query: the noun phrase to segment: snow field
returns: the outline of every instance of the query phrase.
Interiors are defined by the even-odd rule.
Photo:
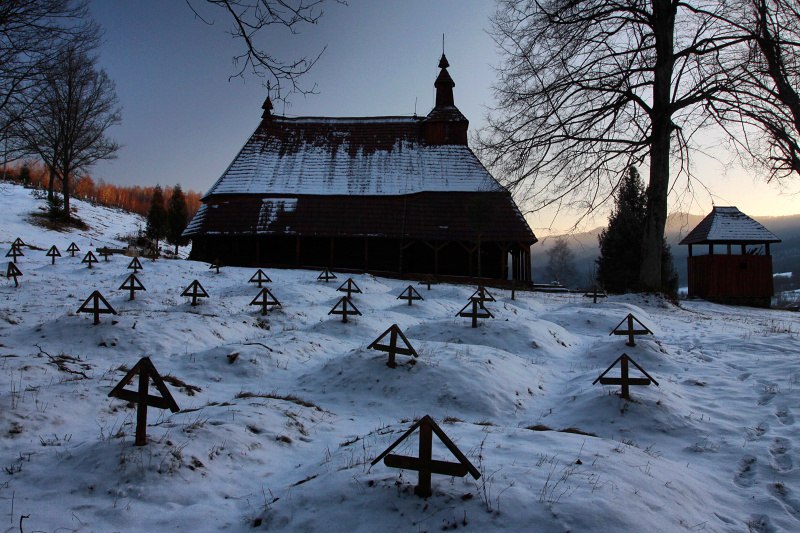
[[[416,288],[425,299],[410,307],[397,297],[409,282],[353,275],[362,292],[353,298],[363,315],[345,323],[327,313],[342,295],[336,289],[348,276],[326,283],[316,281],[317,271],[265,269],[272,282],[266,285],[283,305],[264,317],[249,303],[259,290],[247,281],[255,269],[224,268],[217,275],[204,264],[185,261],[144,261],[138,277],[147,289],[128,302],[128,292],[117,290],[129,273],[128,258],[113,256],[90,270],[79,262],[90,246],[119,246],[114,237],[131,231],[140,219],[78,203],[79,215],[92,225],[91,233],[57,234],[31,226],[24,219],[37,205],[26,190],[6,186],[0,218],[0,253],[17,237],[39,249],[23,248],[21,286],[0,281],[0,522],[15,531],[22,515],[24,531],[436,531],[441,530],[632,531],[797,531],[800,527],[796,410],[800,409],[799,316],[790,313],[687,302],[678,307],[651,296],[612,297],[595,305],[582,296],[532,293],[490,290],[498,301],[485,304],[496,317],[470,329],[468,319],[454,317],[476,287],[443,284]],[[368,464],[424,414],[430,414],[483,475],[479,480],[433,475],[433,495],[424,501],[413,494],[417,473]],[[142,356],[150,356],[182,410],[178,413],[149,408],[147,447],[133,447],[135,408],[106,395]],[[631,401],[620,399],[616,387],[591,386],[593,380],[624,352],[657,379],[661,387],[631,387]],[[396,369],[386,367],[387,354],[365,348],[392,324],[398,324],[421,357],[414,363],[400,355]],[[630,346],[609,331],[631,312],[655,333]],[[96,288],[120,314],[102,316],[98,327],[76,309]],[[196,278],[211,295],[194,308],[179,293]],[[393,453],[416,456],[417,438],[414,434]],[[54,243],[65,256],[52,265],[44,253]],[[433,458],[454,460],[436,438]],[[63,252],[72,240],[83,250],[73,259]]]

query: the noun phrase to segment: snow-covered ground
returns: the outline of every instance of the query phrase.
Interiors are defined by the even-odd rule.
[[[455,317],[475,287],[450,285],[416,286],[425,300],[410,307],[397,298],[408,282],[353,275],[362,292],[353,298],[363,315],[344,323],[328,313],[342,294],[335,291],[346,275],[331,283],[317,281],[318,272],[267,269],[270,290],[283,305],[264,317],[250,302],[259,290],[248,281],[255,269],[223,268],[218,275],[205,264],[178,260],[145,261],[138,276],[147,290],[128,302],[128,292],[117,290],[128,275],[128,258],[116,256],[89,269],[79,262],[89,246],[116,245],[115,236],[133,231],[140,218],[76,202],[80,214],[93,228],[86,233],[47,232],[24,221],[37,204],[26,190],[4,185],[0,194],[0,254],[18,237],[39,249],[23,248],[19,289],[11,280],[0,282],[0,519],[5,531],[26,531],[435,531],[453,529],[472,531],[800,531],[800,374],[800,314],[687,302],[678,307],[653,297],[612,297],[593,305],[590,299],[575,295],[493,292],[498,301],[486,304],[495,316],[472,330],[468,319]],[[423,415],[430,414],[482,474],[480,480],[433,475],[433,496],[423,500],[413,494],[417,473],[369,463]],[[135,408],[107,395],[129,368],[146,355],[165,378],[181,412],[149,409],[147,446],[134,447]],[[658,381],[660,386],[631,387],[631,402],[619,398],[617,388],[591,383],[620,354],[626,353]],[[391,325],[397,323],[421,356],[413,366],[404,355],[395,369],[386,367],[387,356],[366,347]],[[630,346],[609,331],[631,312],[655,333]],[[76,310],[95,289],[100,291],[119,314],[102,316],[100,326]],[[194,308],[179,294],[196,278],[211,295]],[[417,456],[417,436],[413,435],[393,453]],[[434,458],[453,461],[443,444],[434,437]],[[52,265],[44,252],[54,243],[64,255]],[[63,251],[73,240],[83,251],[73,259]]]

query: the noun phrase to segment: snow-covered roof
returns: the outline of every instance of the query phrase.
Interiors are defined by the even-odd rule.
[[[679,244],[690,244],[741,243],[762,243],[781,242],[781,240],[763,226],[734,207],[721,207],[715,206],[710,214],[703,219]]]
[[[402,195],[423,192],[500,192],[505,190],[488,172],[466,145],[429,145],[424,142],[424,118],[410,117],[333,118],[325,117],[288,118],[272,116],[262,122],[224,173],[203,198],[224,194],[319,195]]]

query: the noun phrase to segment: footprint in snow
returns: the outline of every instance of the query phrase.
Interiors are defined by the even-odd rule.
[[[793,425],[795,421],[794,417],[788,407],[787,408],[778,410],[776,412],[776,416],[780,422],[784,425]]]
[[[791,514],[797,518],[800,514],[800,500],[790,488],[784,483],[778,482],[770,485],[769,489],[773,496],[783,503],[789,512]]]
[[[744,381],[752,375],[753,374],[749,372],[745,372],[741,374],[736,378],[740,381]]]
[[[774,439],[773,443],[770,447],[770,452],[774,460],[774,466],[777,471],[782,472],[790,470],[793,466],[793,462],[789,452],[791,447],[791,443],[788,439],[779,437]]]
[[[749,487],[754,486],[756,474],[755,470],[757,458],[749,455],[742,458],[737,468],[737,472],[734,477],[735,484],[741,487]]]

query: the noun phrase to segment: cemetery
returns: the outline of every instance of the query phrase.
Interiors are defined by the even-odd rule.
[[[316,269],[209,268],[209,263],[158,259],[142,268],[138,261],[102,260],[89,270],[82,254],[57,256],[52,250],[118,248],[114,241],[26,232],[1,240],[0,251],[9,253],[17,236],[26,242],[18,287],[10,277],[0,287],[0,406],[1,508],[17,526],[23,515],[25,531],[122,530],[133,520],[150,530],[172,530],[177,522],[190,529],[303,531],[337,520],[364,531],[386,523],[386,530],[524,530],[536,522],[546,531],[589,531],[599,518],[625,532],[638,531],[644,515],[655,530],[747,531],[748,525],[769,524],[777,531],[793,529],[798,475],[796,410],[800,402],[800,370],[796,364],[800,323],[794,314],[692,301],[674,303],[649,295],[587,297],[581,294],[544,293],[477,280],[473,283],[423,282]]]

